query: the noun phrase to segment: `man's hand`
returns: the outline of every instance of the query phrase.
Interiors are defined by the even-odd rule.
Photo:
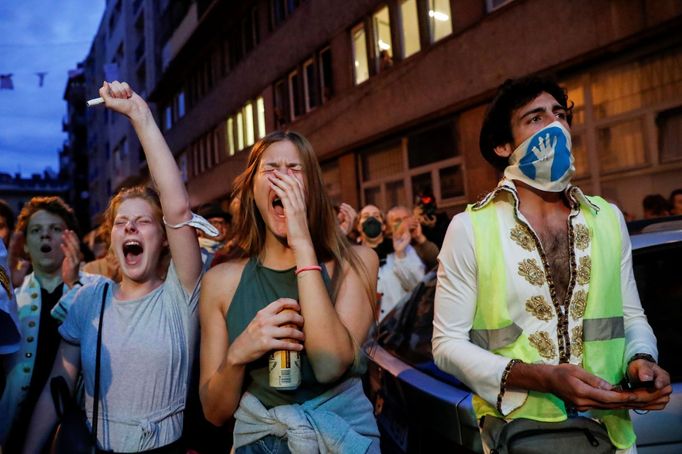
[[[604,409],[611,409],[626,408],[637,398],[630,393],[615,391],[610,383],[590,373],[578,366],[570,364],[562,364],[554,366],[548,366],[544,374],[546,380],[545,384],[546,389],[542,391],[554,394],[573,405],[578,411],[585,411],[593,408]]]
[[[637,395],[637,401],[640,405],[634,408],[649,410],[662,410],[670,400],[670,395],[672,392],[672,388],[669,375],[666,371],[656,364],[645,359],[638,359],[629,364],[627,373],[630,383],[653,382],[653,388],[636,388],[629,391]]]
[[[405,250],[411,241],[411,237],[409,231],[400,229],[402,230],[399,232],[394,232],[392,238],[393,246],[396,257],[403,259],[406,255]]]
[[[80,249],[80,241],[76,234],[71,230],[65,230],[62,239],[60,247],[64,255],[61,268],[62,280],[69,288],[72,288],[79,278],[80,264],[83,258]]]
[[[357,213],[353,207],[346,203],[342,203],[339,207],[339,212],[338,216],[339,226],[344,235],[348,235],[354,227],[356,218],[357,218]]]

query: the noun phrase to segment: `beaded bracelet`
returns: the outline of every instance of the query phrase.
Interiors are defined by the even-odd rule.
[[[301,273],[307,271],[320,271],[321,273],[322,269],[321,266],[317,265],[309,265],[311,266],[306,266],[299,268],[295,271],[295,275],[297,276]]]
[[[496,406],[499,413],[503,415],[502,408],[502,400],[506,390],[506,384],[510,373],[513,366],[518,363],[523,363],[523,361],[516,359],[511,359],[504,369],[501,379],[500,384],[500,391],[497,398],[497,404]]]

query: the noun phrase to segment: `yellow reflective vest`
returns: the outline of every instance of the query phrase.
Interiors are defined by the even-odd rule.
[[[621,234],[620,223],[616,213],[606,201],[599,197],[589,197],[590,201],[600,209],[596,213],[581,204],[581,210],[589,230],[592,244],[589,289],[583,322],[583,346],[582,367],[589,372],[611,383],[619,383],[624,375],[624,354],[625,348],[623,306],[621,290]],[[508,301],[506,290],[507,273],[499,230],[498,214],[494,203],[489,203],[480,209],[467,208],[473,227],[476,259],[478,271],[477,282],[478,289],[475,315],[470,335],[472,342],[502,356],[519,359],[527,363],[542,363],[537,351],[530,345],[527,333],[510,319],[508,304],[520,303]],[[511,419],[524,418],[549,422],[563,421],[567,418],[565,403],[553,394],[530,391],[523,405],[504,417]],[[627,410],[594,410],[590,413],[603,422],[614,445],[620,449],[628,448],[634,444],[636,437]],[[478,396],[474,396],[473,405],[478,419],[486,415],[502,416],[495,407]]]

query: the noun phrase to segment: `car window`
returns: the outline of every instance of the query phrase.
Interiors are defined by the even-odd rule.
[[[679,353],[682,349],[682,330],[680,326],[682,319],[682,277],[680,273],[682,266],[682,242],[676,242],[633,251],[633,263],[634,273],[641,301],[649,322],[652,327],[657,338],[660,365],[669,372],[673,381],[679,381],[682,377],[682,357]]]
[[[432,362],[431,341],[433,329],[433,306],[436,284],[436,273],[429,273],[419,285],[397,305],[395,309],[386,316],[380,325],[380,332],[378,340],[380,345],[405,361],[415,366]]]

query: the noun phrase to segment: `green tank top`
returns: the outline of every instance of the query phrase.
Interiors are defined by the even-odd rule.
[[[230,344],[234,341],[246,328],[258,311],[280,298],[290,298],[298,300],[298,290],[295,268],[284,270],[275,270],[264,267],[255,257],[251,257],[245,266],[239,283],[226,316],[226,321]],[[277,390],[269,386],[268,354],[266,354],[246,367],[245,389],[256,396],[266,408],[295,403],[301,404],[321,394],[349,376],[348,372],[335,383],[322,384],[316,381],[311,365],[304,350],[301,356],[301,384],[296,390],[286,391]],[[322,276],[328,291],[331,295],[331,279],[323,263],[322,268]],[[354,370],[353,375],[358,373]]]

